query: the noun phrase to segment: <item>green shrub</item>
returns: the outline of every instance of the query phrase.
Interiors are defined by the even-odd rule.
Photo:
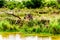
[[[53,34],[60,34],[60,25],[53,27],[53,31],[52,29]]]
[[[43,0],[32,0],[30,1],[24,2],[25,6],[28,8],[37,8],[41,6],[42,2],[41,1]]]
[[[43,6],[52,7],[50,6],[55,7],[57,6],[57,0],[42,0],[42,8]]]
[[[36,8],[40,7],[42,3],[42,0],[32,0],[30,1],[34,4],[33,7]]]
[[[13,9],[16,7],[16,2],[12,1],[8,1],[7,3],[6,1],[5,7],[6,7],[12,10]]]
[[[1,21],[0,23],[0,27],[1,29],[7,31],[5,30],[10,29],[10,25],[8,21],[4,20],[6,21]]]
[[[50,23],[50,31],[49,29],[50,33],[55,34],[60,34],[60,23],[58,21],[54,21]]]
[[[26,7],[28,8],[32,8],[34,4],[30,1],[27,1],[25,4]]]
[[[19,2],[16,4],[16,8],[24,8],[26,6],[22,3],[24,2]]]
[[[10,1],[6,2],[5,7],[6,7],[10,9],[19,8],[17,9],[22,8],[26,8],[24,7],[30,8],[34,8],[45,7],[45,6],[50,7],[50,6],[54,7],[58,6],[57,0],[32,0],[28,1],[22,1],[22,2]],[[4,2],[1,3],[0,1],[0,4],[5,5],[3,4]]]
[[[16,24],[15,26],[10,24],[9,21],[5,20],[1,20],[3,21],[0,21],[0,30],[5,31],[11,31],[15,30],[16,32],[17,26]]]
[[[0,8],[4,6],[5,2],[5,0],[0,0]]]
[[[7,3],[6,1],[5,7],[6,7],[12,10],[12,9],[16,8],[21,9],[19,8],[24,8],[23,2],[19,2],[13,1],[8,1]]]
[[[60,10],[60,4],[59,4],[57,6]]]

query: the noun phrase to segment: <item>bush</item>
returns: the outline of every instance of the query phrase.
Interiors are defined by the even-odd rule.
[[[53,27],[53,31],[52,29],[53,34],[60,34],[60,25]]]
[[[25,4],[26,7],[29,8],[33,8],[34,5],[31,1],[27,1]]]
[[[0,29],[7,31],[5,30],[10,29],[10,25],[8,21],[4,20],[6,21],[0,21]]]
[[[5,0],[0,0],[0,8],[4,6]]]
[[[59,20],[55,21],[54,21],[50,23],[50,31],[49,29],[50,33],[55,34],[60,34],[60,24]]]
[[[25,4],[27,8],[37,8],[41,6],[42,2],[42,0],[30,0],[32,1],[27,1]]]
[[[10,1],[6,2],[5,7],[9,8],[10,9],[19,8],[17,9],[26,7],[29,8],[37,8],[46,6],[50,7],[51,6],[56,7],[57,5],[57,0],[47,0],[49,1],[43,0],[32,0],[28,1],[22,1],[22,2]],[[0,3],[2,5],[4,5],[4,2],[2,0]]]
[[[22,2],[11,1],[7,1],[9,2],[6,2],[5,7],[6,7],[12,10],[12,9],[16,8],[20,9],[18,8],[24,8],[25,7]]]
[[[24,8],[26,6],[22,3],[24,2],[19,2],[16,4],[16,8]]]
[[[60,10],[60,4],[57,5]]]
[[[12,1],[8,2],[10,1],[6,2],[5,7],[6,7],[12,10],[13,9],[16,7],[16,3]]]
[[[33,7],[36,8],[40,7],[42,3],[42,0],[32,0],[30,1],[34,4]]]
[[[5,31],[5,32],[8,31],[8,32],[12,31],[16,31],[17,29],[17,25],[11,25],[9,21],[5,20],[1,20],[3,21],[0,21],[0,30]]]
[[[57,5],[57,0],[51,0],[45,1],[47,0],[42,0],[42,6],[44,6],[51,7],[49,6],[56,7]]]

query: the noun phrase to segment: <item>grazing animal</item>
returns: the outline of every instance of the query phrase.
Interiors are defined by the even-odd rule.
[[[29,20],[33,19],[32,15],[30,14],[25,14],[25,15],[24,19],[28,19]]]

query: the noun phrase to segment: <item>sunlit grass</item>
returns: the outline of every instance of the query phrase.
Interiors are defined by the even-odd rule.
[[[15,23],[17,22],[18,18],[11,15],[9,15],[7,13],[5,13],[6,10],[3,11],[4,12],[4,14],[2,14],[0,16],[1,18],[0,20],[2,20],[0,21],[0,26],[1,27],[0,30],[1,30],[1,32],[20,32],[20,33],[25,33],[26,34],[27,33],[27,34],[36,34],[37,32],[39,35],[40,33],[45,33],[45,34],[55,34],[56,32],[53,33],[53,31],[54,30],[53,27],[55,27],[56,25],[58,26],[56,27],[57,31],[59,31],[59,29],[58,29],[60,25],[59,25],[59,22],[57,22],[59,20],[60,17],[60,12],[59,9],[54,8],[50,7],[48,8],[49,7],[39,8],[40,9],[36,8],[36,9],[27,9],[27,8],[24,8],[24,9],[13,9],[12,12],[14,12],[14,15],[16,15],[19,16],[21,18],[21,23],[18,23],[18,24]],[[26,14],[31,14],[33,18],[33,20],[30,21],[29,22],[27,21],[28,19],[25,20],[24,18]],[[50,20],[50,23],[48,24],[49,25],[47,29],[44,25],[44,23],[42,23],[43,21],[41,22],[41,19],[46,19],[46,20]],[[3,9],[1,9],[2,11]],[[8,10],[9,12],[10,10]],[[58,34],[59,32],[57,32]],[[21,26],[21,25],[23,25]],[[41,27],[43,27],[41,28]],[[55,14],[56,14],[56,15]],[[57,20],[57,21],[56,21]],[[49,29],[48,29],[49,28]]]

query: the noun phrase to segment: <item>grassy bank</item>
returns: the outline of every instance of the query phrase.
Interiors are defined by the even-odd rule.
[[[39,33],[45,34],[43,33],[48,34],[60,34],[60,10],[56,8],[48,7],[44,7],[42,8],[30,9],[26,8],[22,9],[16,9],[10,10],[6,8],[0,8],[0,32],[17,32],[31,34],[41,34]]]

